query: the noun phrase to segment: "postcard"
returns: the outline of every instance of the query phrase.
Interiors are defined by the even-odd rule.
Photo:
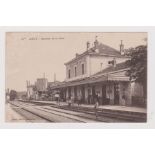
[[[55,30],[51,27],[39,27],[36,29],[33,27],[8,27],[3,29],[3,34],[5,50],[5,77],[4,102],[2,107],[4,116],[1,121],[4,126],[14,128],[18,127],[35,128],[41,125],[46,128],[55,127],[71,127],[78,128],[82,127],[103,128],[125,128],[128,126],[132,128],[148,128],[150,121],[153,125],[154,117],[153,119],[154,112],[148,110],[151,105],[148,101],[148,54],[150,51],[150,42],[149,35],[152,28],[142,27],[111,27],[110,28],[104,27],[94,28],[88,27],[88,31],[84,28],[73,27],[69,32],[70,27],[64,29],[60,27]]]

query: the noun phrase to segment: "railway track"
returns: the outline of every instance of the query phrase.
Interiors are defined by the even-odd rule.
[[[107,116],[100,115],[99,111],[98,114],[97,120],[96,118],[94,110],[89,111],[91,110],[84,109],[79,107],[78,110],[76,107],[75,109],[72,107],[68,109],[68,107],[64,106],[60,106],[53,104],[48,105],[50,104],[40,105],[42,104],[35,102],[37,103],[21,102],[20,101],[20,106],[22,105],[26,106],[24,105],[32,105],[36,107],[37,110],[38,108],[43,111],[59,115],[60,116],[65,114],[65,117],[68,117],[69,118],[74,116],[75,120],[79,119],[79,117],[81,122],[124,122],[124,120],[116,118],[110,118],[109,115]],[[66,115],[67,113],[69,115]],[[83,120],[84,118],[84,121]]]
[[[32,113],[21,108],[17,106],[12,105],[12,107],[16,113],[17,113],[23,117],[24,118],[26,119],[23,119],[27,122],[33,122],[31,123],[36,122],[37,119],[37,122],[45,122],[45,123],[50,121],[46,119]],[[18,122],[18,119],[17,120]]]
[[[98,121],[105,122],[146,122],[147,119],[146,114],[142,113],[131,112],[125,111],[121,111],[105,109],[98,109]],[[30,103],[34,103],[36,105],[44,105],[44,106],[46,105],[57,108],[67,110],[78,112],[84,113],[90,115],[94,115],[94,109],[92,108],[84,107],[78,106],[80,107],[74,106],[69,107],[65,105],[66,106],[59,106],[53,103],[54,104],[50,103],[43,103],[39,101],[33,101]]]
[[[31,116],[31,114],[36,122],[37,120],[38,119],[33,116],[38,117],[41,119],[43,119],[48,122],[77,122],[81,123],[92,122],[97,122],[97,120],[93,120],[87,117],[76,112],[73,112],[56,108],[51,109],[53,108],[50,107],[38,106],[32,104],[26,103],[12,102],[11,105],[15,106],[13,107],[16,111],[17,112],[23,116],[27,119],[32,119]]]
[[[97,120],[95,114],[94,109],[90,108],[79,107],[71,106],[70,108],[67,106],[61,106],[54,104],[42,104],[39,102],[31,102],[23,101],[25,102],[19,101],[17,102],[12,102],[12,105],[19,107],[23,110],[24,110],[32,114],[33,115],[35,115],[46,121],[51,122],[145,122],[146,118],[145,115],[138,115],[135,113],[122,113],[118,111],[98,110],[97,114],[98,114]],[[22,115],[22,112],[18,112],[21,113]]]

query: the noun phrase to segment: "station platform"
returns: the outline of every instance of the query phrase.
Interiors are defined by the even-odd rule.
[[[5,105],[5,122],[9,123],[10,122],[17,122],[18,119],[18,122],[26,122],[25,118],[21,115],[16,112],[16,111],[12,109],[11,105],[8,103],[6,104]]]
[[[129,106],[113,105],[99,105],[98,109],[101,110],[111,110],[116,111],[129,112],[142,113],[146,114],[147,113],[147,109],[145,108],[139,107]],[[61,102],[57,103],[56,101],[30,101],[34,103],[48,104],[52,104],[62,106],[68,106],[68,103],[66,102]],[[70,106],[75,107],[79,107],[83,108],[81,107],[85,108],[94,109],[94,105],[90,104],[92,105],[86,104],[82,104],[78,105],[77,103],[72,103],[72,105]]]
[[[97,113],[101,116],[122,120],[124,120],[125,123],[126,121],[133,122],[147,122],[147,110],[146,108],[129,106],[113,105],[99,105],[99,106],[95,111],[94,105],[90,104],[92,105],[86,104],[82,104],[78,105],[77,103],[72,103],[70,107],[67,102],[59,102],[59,103],[55,101],[38,101],[34,100],[28,101],[23,101],[22,99],[22,102],[26,102],[26,104],[31,104],[33,107],[33,105],[42,106],[48,106],[55,107],[61,109],[73,111],[79,112],[83,112],[89,114],[94,114],[97,110]]]

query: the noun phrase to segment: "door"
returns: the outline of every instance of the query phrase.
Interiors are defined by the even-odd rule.
[[[100,104],[107,104],[106,101],[106,85],[102,85],[102,103]]]
[[[95,86],[92,86],[92,101],[94,105],[95,103]]]
[[[82,102],[86,101],[85,100],[85,88],[82,84],[81,88],[82,96]]]
[[[68,96],[70,100],[71,97],[71,87],[68,87]]]
[[[120,92],[119,88],[119,84],[118,83],[114,83],[114,103],[115,105],[119,105],[119,92],[120,94],[119,90]]]
[[[75,85],[74,90],[74,96],[76,102],[77,100],[77,87]]]
[[[66,88],[64,88],[63,93],[63,100],[66,101],[66,90],[67,92]]]

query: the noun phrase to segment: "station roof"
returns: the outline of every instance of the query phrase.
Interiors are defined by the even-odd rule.
[[[120,70],[129,68],[126,62],[124,62],[116,64],[115,68],[112,64],[110,67],[109,67],[105,69],[100,71],[101,72],[98,72],[94,75],[93,76],[102,74],[111,72],[118,71]]]
[[[126,57],[130,57],[129,56],[123,55],[121,55],[120,51],[117,50],[109,46],[102,43],[100,43],[95,47],[97,48],[93,47],[86,51],[81,54],[77,54],[77,56],[66,63],[64,64],[66,65],[86,55],[92,55],[101,56],[105,56],[120,57],[124,57],[122,58]]]

